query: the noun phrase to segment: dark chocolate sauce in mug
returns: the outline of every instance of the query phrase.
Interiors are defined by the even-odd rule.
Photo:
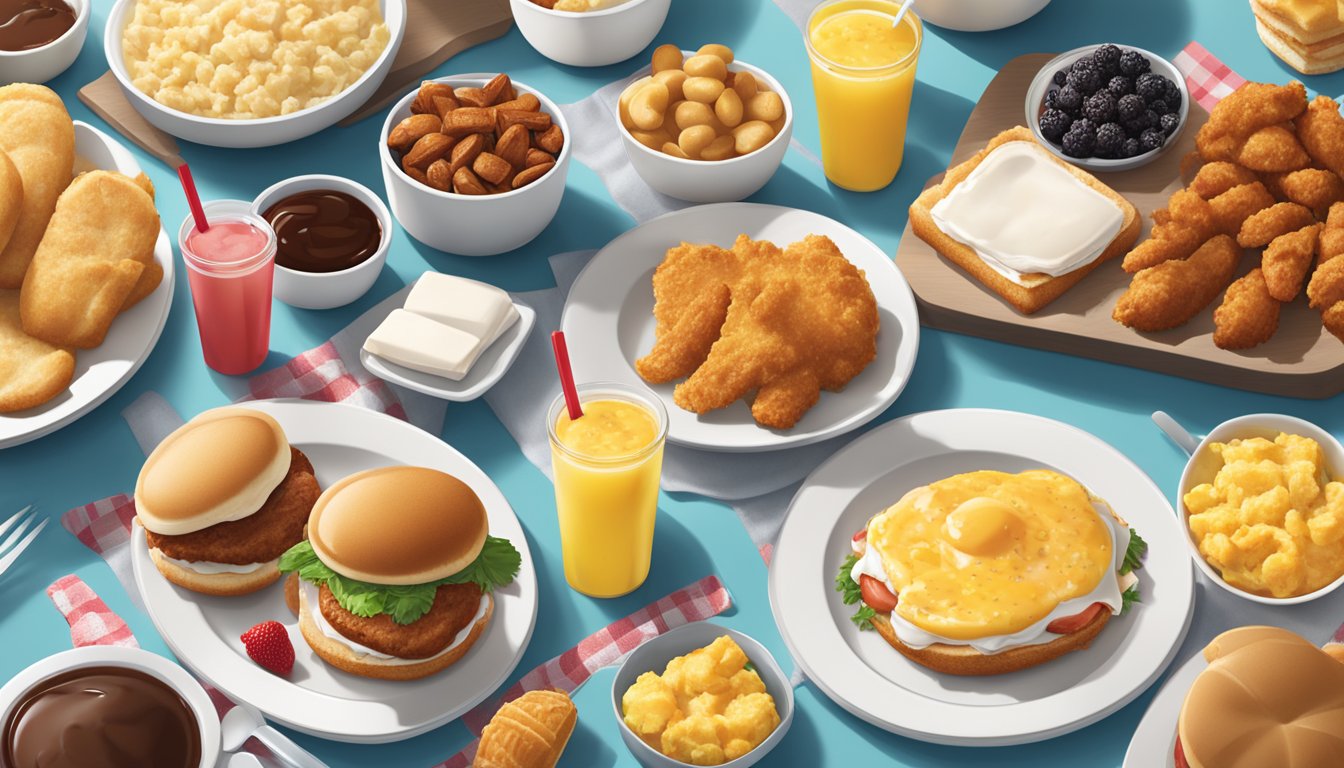
[[[263,215],[275,231],[278,241],[276,263],[289,269],[313,273],[329,273],[351,268],[371,258],[378,250],[382,235],[380,223],[375,213],[361,201],[346,192],[319,189],[301,192],[285,197],[266,210]]]
[[[5,768],[199,768],[202,756],[199,724],[189,705],[173,688],[150,674],[124,667],[102,666],[81,668],[54,675],[35,684],[19,697],[4,725],[0,754],[0,765]]]
[[[0,0],[0,50],[15,52],[41,47],[58,39],[74,26],[76,17],[73,8],[61,0]]]

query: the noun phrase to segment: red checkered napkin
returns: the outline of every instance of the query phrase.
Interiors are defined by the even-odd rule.
[[[557,688],[569,693],[575,691],[599,669],[617,663],[639,645],[678,626],[716,616],[732,605],[731,595],[716,576],[708,576],[644,607],[585,638],[578,645],[551,659],[529,672],[497,699],[485,702],[463,716],[462,721],[477,737],[501,705],[532,690]],[[475,740],[460,752],[439,764],[434,768],[467,768],[474,757],[479,740]]]
[[[1184,75],[1191,98],[1207,110],[1211,111],[1218,102],[1245,83],[1245,79],[1233,71],[1219,59],[1197,42],[1192,42],[1174,58],[1175,67]]]
[[[397,395],[386,382],[360,369],[358,375],[350,369],[338,350],[336,342],[332,340],[299,355],[286,364],[253,377],[248,383],[249,395],[242,399],[299,398],[329,402],[342,402],[361,406],[407,420],[406,411]]]

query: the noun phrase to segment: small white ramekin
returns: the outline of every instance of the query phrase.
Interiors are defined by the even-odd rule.
[[[636,55],[651,43],[662,28],[670,7],[670,0],[628,0],[612,7],[586,12],[568,12],[548,9],[529,0],[510,0],[513,17],[521,33],[531,46],[545,57],[565,65],[585,67],[604,66],[624,61]]]
[[[60,75],[78,58],[87,35],[91,9],[89,0],[63,0],[76,12],[73,26],[57,39],[40,47],[21,51],[0,51],[0,85],[15,83],[27,83],[42,84]]]

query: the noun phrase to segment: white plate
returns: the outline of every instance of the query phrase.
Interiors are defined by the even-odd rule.
[[[1089,725],[1124,706],[1156,679],[1171,661],[1189,627],[1193,605],[1193,570],[1184,552],[1184,530],[1161,492],[1137,466],[1096,437],[1060,422],[1020,413],[975,408],[918,413],[880,426],[843,449],[811,474],[792,502],[770,566],[769,591],[774,617],[788,646],[808,677],[842,707],[878,727],[923,741],[966,746],[996,746],[1045,740]],[[1070,475],[1110,504],[1151,546],[1143,569],[1137,571],[1143,603],[1111,622],[1089,648],[1021,672],[980,678],[943,675],[904,659],[874,632],[860,632],[850,621],[854,607],[843,605],[833,585],[853,533],[909,489],[961,472],[988,469],[1015,472],[1044,467]]]
[[[1201,651],[1197,652],[1168,678],[1150,704],[1129,744],[1122,768],[1175,768],[1174,753],[1179,715],[1185,699],[1196,678],[1208,667]]]
[[[9,414],[0,414],[0,449],[12,447],[41,437],[68,425],[98,406],[120,389],[142,365],[158,341],[169,314],[174,288],[173,247],[161,226],[153,257],[163,269],[163,279],[153,292],[114,321],[103,343],[98,348],[76,351],[74,378],[68,390],[41,406]],[[133,178],[142,172],[140,167],[128,150],[100,130],[84,122],[74,121],[77,171],[83,168],[114,170]]]
[[[394,417],[347,405],[294,400],[269,400],[244,404],[272,415],[315,466],[318,483],[325,488],[344,476],[369,468],[399,464],[425,466],[447,472],[466,482],[480,497],[488,514],[490,534],[509,539],[522,555],[521,571],[512,584],[495,592],[494,614],[484,633],[464,658],[443,672],[415,682],[376,681],[339,672],[318,659],[298,632],[297,620],[285,605],[280,584],[243,597],[208,597],[176,587],[163,578],[149,558],[143,528],[134,527],[132,562],[136,583],[157,630],[186,667],[233,698],[252,704],[274,721],[312,735],[345,742],[382,743],[406,739],[455,720],[495,691],[516,667],[531,637],[537,612],[537,579],[523,530],[501,491],[475,464],[436,437]],[[286,624],[296,651],[296,663],[289,680],[271,674],[248,658],[237,638],[250,627],[269,618]]]
[[[478,398],[496,384],[514,364],[535,323],[536,311],[524,304],[515,301],[519,319],[484,351],[473,366],[466,377],[458,381],[406,368],[361,349],[360,361],[369,372],[385,380],[424,394],[450,401],[463,402]],[[388,314],[398,307],[389,305]],[[383,318],[379,318],[374,325],[381,323]]]
[[[614,239],[592,259],[575,281],[568,295],[561,322],[578,382],[615,381],[648,387],[663,401],[669,416],[668,441],[710,451],[737,452],[769,451],[810,444],[851,431],[872,420],[895,401],[907,382],[916,358],[919,334],[917,310],[910,287],[889,257],[873,243],[843,224],[809,211],[746,203],[695,206],[655,218]],[[654,337],[652,274],[668,250],[683,241],[731,246],[739,234],[772,241],[782,248],[811,234],[828,235],[851,262],[864,271],[876,298],[880,319],[876,359],[840,392],[822,392],[819,402],[790,430],[774,430],[756,425],[745,400],[701,416],[676,406],[671,395],[676,382],[648,386],[634,370],[633,361],[650,350]]]

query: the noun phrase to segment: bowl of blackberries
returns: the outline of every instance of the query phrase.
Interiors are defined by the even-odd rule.
[[[1092,171],[1121,171],[1136,168],[1154,160],[1173,144],[1187,121],[1190,98],[1182,76],[1173,64],[1151,52],[1137,48],[1107,44],[1074,49],[1051,60],[1036,76],[1027,92],[1026,118],[1038,140],[1065,160]]]

